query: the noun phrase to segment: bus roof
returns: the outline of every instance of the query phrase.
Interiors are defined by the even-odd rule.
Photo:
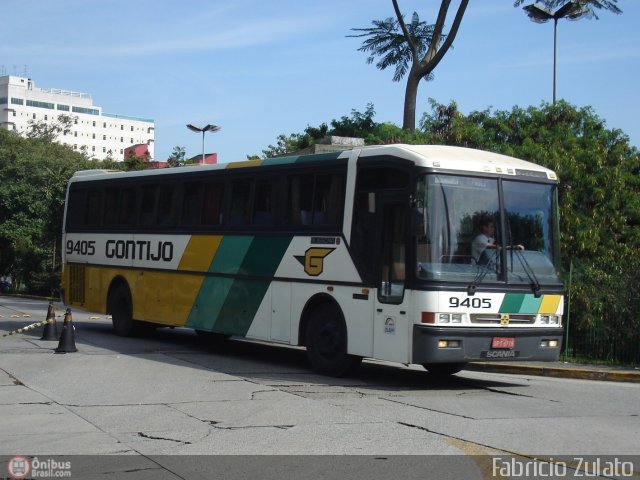
[[[361,157],[385,155],[398,156],[413,161],[416,165],[435,170],[487,173],[536,177],[557,180],[556,173],[547,168],[534,163],[505,155],[487,151],[462,147],[439,145],[415,145],[396,144],[362,148]]]
[[[537,177],[556,181],[557,177],[552,170],[533,163],[497,153],[462,147],[438,145],[422,145],[392,144],[363,147],[359,149],[359,158],[387,156],[396,157],[411,161],[418,166],[437,171],[440,170],[448,172],[456,171],[465,172]],[[347,159],[351,155],[352,149],[327,153],[303,155],[295,155],[257,160],[249,160],[213,165],[190,165],[179,169],[169,168],[126,172],[100,169],[77,171],[70,181],[97,180],[118,177],[139,177],[192,172],[196,170],[201,171],[221,170],[235,168],[296,164],[327,160]]]

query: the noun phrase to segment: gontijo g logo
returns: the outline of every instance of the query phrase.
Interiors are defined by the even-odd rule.
[[[330,254],[336,248],[316,247],[312,247],[307,249],[304,256],[294,256],[304,267],[305,273],[310,276],[318,276],[323,272],[324,266],[324,258]]]

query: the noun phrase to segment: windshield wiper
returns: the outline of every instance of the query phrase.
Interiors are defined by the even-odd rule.
[[[541,290],[540,284],[533,270],[526,259],[525,255],[519,249],[514,246],[511,247],[511,252],[515,251],[516,255],[522,266],[524,271],[531,282],[532,290],[535,298],[539,298],[541,295],[540,289]]]
[[[468,296],[473,296],[475,293],[478,287],[486,275],[493,269],[489,268],[494,265],[497,265],[496,261],[498,257],[498,249],[493,250],[493,258],[489,258],[486,265],[476,264],[479,270],[471,284],[469,284],[467,288],[467,292]]]

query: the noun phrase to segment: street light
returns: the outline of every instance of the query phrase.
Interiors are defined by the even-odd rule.
[[[534,4],[523,7],[530,19],[538,23],[545,23],[550,20],[554,20],[554,50],[553,73],[553,103],[556,104],[556,75],[557,53],[557,24],[559,19],[564,18],[571,20],[577,20],[590,13],[590,10],[584,6],[582,1],[576,0],[571,0],[560,8],[554,12]]]
[[[204,164],[205,160],[205,133],[209,131],[211,132],[215,132],[219,131],[221,127],[215,125],[209,124],[201,128],[195,126],[191,124],[186,125],[191,131],[198,132],[202,132],[202,158],[201,163]]]

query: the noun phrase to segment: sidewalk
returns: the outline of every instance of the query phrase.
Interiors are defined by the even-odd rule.
[[[468,364],[465,369],[475,371],[498,373],[506,373],[552,377],[607,381],[626,382],[640,382],[640,369],[631,367],[610,366],[578,364],[559,361],[557,362],[525,362],[527,363],[507,362],[494,363],[486,362],[473,362]]]

